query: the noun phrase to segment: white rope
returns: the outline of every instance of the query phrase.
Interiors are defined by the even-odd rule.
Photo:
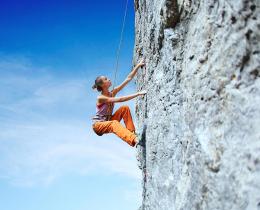
[[[117,72],[118,70],[119,62],[119,58],[122,44],[124,32],[126,19],[128,8],[128,1],[130,0],[126,0],[126,4],[125,8],[123,21],[122,26],[120,37],[120,39],[117,51],[116,58],[116,64],[114,76],[113,82],[113,86],[112,90],[113,90],[115,85]],[[109,106],[107,110],[107,114],[108,116],[107,120],[110,120],[112,114],[111,112],[111,115],[109,115],[110,110],[112,113],[113,110],[114,104],[111,104],[111,107],[109,103]],[[113,98],[113,95],[112,96]]]
[[[130,0],[126,0],[126,3],[124,15],[122,26],[121,32],[120,39],[117,51],[116,58],[116,65],[115,70],[113,84],[113,88],[112,88],[113,90],[116,82],[116,77],[118,69],[119,63],[119,58],[122,44],[124,32],[126,19],[128,8],[128,1]]]

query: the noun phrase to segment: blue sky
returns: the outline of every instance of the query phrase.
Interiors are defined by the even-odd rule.
[[[109,210],[128,210],[137,209],[141,203],[141,172],[137,166],[134,149],[113,134],[108,134],[101,137],[94,134],[91,128],[91,117],[95,112],[95,100],[98,93],[90,89],[97,75],[105,75],[113,79],[115,64],[116,49],[118,45],[125,1],[113,0],[109,1],[61,1],[9,0],[1,1],[0,16],[0,126],[0,209],[9,210]],[[134,42],[134,4],[130,0],[125,33],[120,60],[116,85],[123,81],[132,68],[132,58]],[[119,95],[126,95],[136,92],[133,80]],[[134,109],[134,100],[115,105],[115,110],[121,105],[126,104],[130,106],[135,122]]]

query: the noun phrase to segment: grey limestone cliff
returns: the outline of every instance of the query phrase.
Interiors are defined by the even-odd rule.
[[[142,135],[144,142],[143,146],[138,146],[137,151],[139,168],[143,173],[142,185],[143,189],[141,210],[196,210],[200,209],[217,210],[249,210],[260,209],[260,84],[259,80],[260,58],[260,11],[260,0],[135,0],[135,36],[134,63],[145,57],[147,65],[146,69],[139,71],[135,81],[138,90],[148,90],[146,96],[138,98],[136,102],[136,111],[137,127],[142,128],[143,121],[147,118],[147,128]]]

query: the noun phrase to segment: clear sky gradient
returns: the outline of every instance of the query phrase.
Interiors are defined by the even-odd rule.
[[[141,204],[141,172],[137,166],[134,149],[113,134],[108,134],[101,137],[94,134],[91,128],[91,118],[95,113],[95,101],[98,93],[90,89],[97,75],[105,75],[113,79],[115,66],[116,49],[118,45],[125,5],[125,1],[112,0],[88,1],[48,0],[44,1],[26,0],[1,0],[0,15],[0,158],[0,209],[5,210],[128,210],[137,209]],[[130,0],[125,32],[116,84],[123,81],[132,68],[132,60],[134,41],[134,2]],[[126,95],[136,92],[133,80],[119,95]],[[115,110],[121,105],[126,104],[130,106],[134,120],[134,100],[115,105]]]

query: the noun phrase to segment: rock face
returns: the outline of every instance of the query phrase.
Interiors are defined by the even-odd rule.
[[[138,163],[143,173],[143,200],[140,209],[145,210],[191,210],[195,209],[222,210],[249,210],[260,209],[260,84],[259,80],[260,58],[260,11],[259,0],[135,0],[135,27],[136,31],[134,57],[134,63],[138,62],[141,57],[145,57],[147,65],[146,69],[140,70],[135,78],[138,91],[147,89],[148,93],[143,98],[139,97],[136,102],[136,111],[137,127],[142,128],[143,121],[147,118],[147,128],[143,133],[144,146],[136,148],[140,159]]]

